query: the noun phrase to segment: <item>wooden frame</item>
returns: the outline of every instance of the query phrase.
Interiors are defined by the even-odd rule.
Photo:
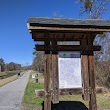
[[[96,35],[98,34],[102,34],[104,32],[110,32],[110,21],[102,20],[82,20],[72,19],[68,19],[60,18],[62,19],[52,18],[29,18],[27,25],[29,30],[32,34],[32,39],[35,41],[44,41],[44,45],[36,45],[36,50],[41,51],[45,51],[45,66],[44,71],[45,69],[44,76],[44,89],[45,93],[44,110],[51,110],[51,101],[53,101],[53,103],[59,103],[59,96],[61,93],[59,88],[58,63],[58,51],[80,51],[81,53],[81,63],[82,81],[83,88],[82,92],[83,96],[83,99],[89,101],[89,110],[97,110],[96,97],[95,81],[94,66],[94,56],[93,52],[96,51],[100,51],[101,47],[102,46],[94,46],[93,43],[94,40]],[[80,41],[80,45],[57,45],[58,40],[59,41]],[[61,91],[66,91],[67,94],[68,90],[66,89]],[[74,90],[72,89],[71,88],[72,91],[71,92]]]
[[[90,110],[97,110],[96,99],[95,82],[94,72],[94,68],[93,51],[99,51],[101,48],[101,46],[93,46],[93,41],[95,37],[94,36],[92,33],[86,33],[84,38],[82,39],[80,39],[80,45],[57,45],[57,42],[55,38],[51,41],[49,41],[49,36],[47,40],[47,37],[44,42],[45,42],[44,46],[42,45],[36,45],[36,49],[40,51],[45,51],[46,54],[50,53],[51,50],[52,54],[52,58],[48,57],[48,59],[45,63],[47,64],[48,62],[48,67],[49,68],[45,67],[45,71],[48,70],[47,75],[45,77],[45,84],[48,85],[47,87],[49,87],[50,83],[49,83],[51,78],[49,78],[51,76],[48,69],[50,68],[49,65],[50,64],[52,64],[52,94],[51,93],[49,97],[48,97],[45,95],[45,110],[49,110],[51,106],[50,107],[51,101],[52,100],[54,104],[55,103],[59,103],[59,94],[61,94],[60,90],[59,89],[58,70],[58,51],[80,51],[81,53],[81,58],[82,70],[83,88],[83,99],[87,101],[89,101],[89,106]],[[47,91],[51,91],[51,88],[46,88],[44,89]],[[51,92],[47,92],[44,94],[50,93]],[[46,81],[48,80],[49,81],[48,84]],[[74,91],[74,89],[70,89],[73,91]],[[51,99],[51,95],[52,95],[52,99]],[[45,43],[48,42],[47,44]],[[50,100],[50,104],[49,102]],[[49,60],[50,59],[52,60]],[[47,76],[48,74],[48,77]],[[72,92],[71,93],[72,95]]]

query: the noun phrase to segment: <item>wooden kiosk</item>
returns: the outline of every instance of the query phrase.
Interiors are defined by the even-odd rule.
[[[58,52],[61,51],[79,51],[81,55],[81,65],[82,83],[82,89],[83,99],[87,101],[89,101],[89,110],[97,110],[96,99],[95,79],[94,68],[94,51],[100,51],[101,47],[102,46],[95,46],[94,47],[93,42],[97,34],[101,34],[104,32],[110,32],[110,21],[102,20],[97,19],[99,20],[82,19],[84,20],[79,19],[75,19],[57,18],[46,18],[32,17],[28,19],[27,25],[29,30],[32,34],[32,39],[35,41],[44,41],[44,45],[36,45],[36,50],[39,51],[45,51],[45,55],[44,82],[45,101],[44,102],[44,110],[51,110],[51,101],[53,101],[53,103],[59,103],[59,83],[58,64]],[[58,41],[62,42],[65,41],[79,41],[79,45],[58,45]]]

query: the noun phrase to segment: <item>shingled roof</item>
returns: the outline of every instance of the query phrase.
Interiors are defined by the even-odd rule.
[[[35,24],[42,24],[40,25],[44,24],[57,25],[83,25],[98,26],[110,26],[110,20],[96,19],[75,19],[61,18],[45,18],[35,17],[31,17],[28,19],[28,23]]]
[[[57,28],[61,28],[59,29],[64,28],[69,28],[67,29],[72,28],[81,28],[85,29],[83,28],[88,29],[88,28],[91,29],[89,28],[95,29],[105,29],[104,31],[110,32],[110,20],[96,19],[76,19],[60,18],[51,18],[43,17],[45,18],[41,17],[30,17],[27,22],[28,26],[28,28],[29,30],[34,29],[39,29],[40,26],[41,27],[47,27],[51,28],[49,27],[54,28],[52,27]],[[43,28],[42,28],[43,30],[45,29]],[[37,27],[38,27],[38,28],[34,28]],[[101,31],[103,30],[99,30]]]

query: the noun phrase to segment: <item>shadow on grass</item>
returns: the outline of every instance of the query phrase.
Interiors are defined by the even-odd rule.
[[[89,110],[82,102],[78,101],[61,101],[57,104],[50,104],[52,105],[52,109],[50,110]],[[43,109],[41,110],[44,110],[44,101],[42,105],[43,107]]]

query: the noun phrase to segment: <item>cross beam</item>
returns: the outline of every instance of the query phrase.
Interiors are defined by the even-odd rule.
[[[75,45],[56,45],[56,47],[54,47],[56,49],[59,51],[79,51],[83,50],[88,51],[100,51],[101,50],[101,46],[93,46],[90,48],[88,44],[88,46],[86,45],[87,46]],[[36,45],[36,50],[39,51],[45,51],[45,49],[46,49],[50,51],[54,50],[53,49],[53,46],[51,45],[47,46],[41,45]]]

